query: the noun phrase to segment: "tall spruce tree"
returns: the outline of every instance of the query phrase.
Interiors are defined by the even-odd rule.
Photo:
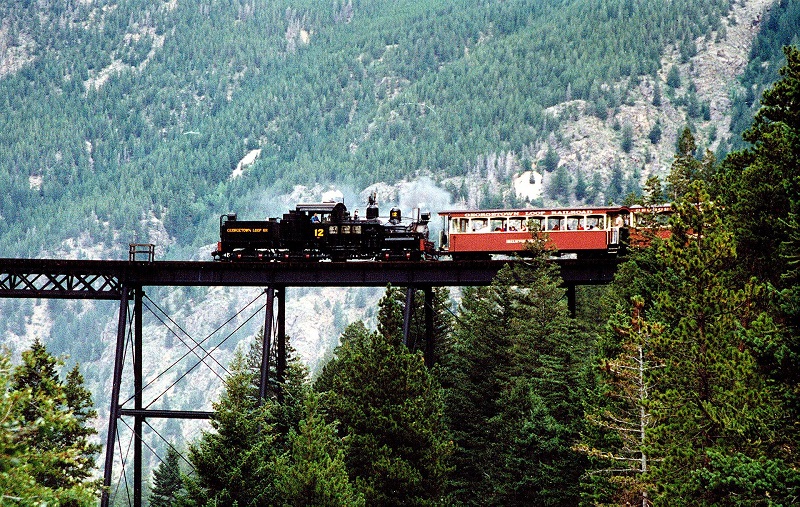
[[[230,367],[230,374],[225,380],[225,389],[219,400],[213,404],[214,414],[211,420],[212,432],[204,432],[199,442],[190,446],[188,456],[196,475],[187,479],[187,504],[199,506],[209,504],[224,506],[245,505],[273,505],[277,500],[272,484],[274,443],[276,438],[269,412],[270,404],[261,404],[258,399],[258,390],[254,388],[257,376],[248,366],[245,356],[238,348]]]
[[[150,507],[172,507],[184,494],[183,482],[181,476],[180,459],[180,455],[174,447],[170,446],[167,451],[165,459],[153,472],[153,483],[149,503]]]
[[[560,281],[540,244],[539,249],[527,263],[503,268],[491,287],[465,290],[451,348],[443,367],[442,378],[448,380],[445,386],[448,418],[455,445],[454,472],[451,477],[452,495],[459,504],[469,505],[572,505],[578,500],[577,482],[586,464],[585,457],[571,448],[581,426],[580,400],[583,395],[580,380],[585,352],[569,318]]]
[[[345,332],[347,338],[337,350],[335,368],[331,368],[322,385],[328,389],[323,399],[331,421],[338,421],[339,434],[348,441],[346,463],[350,478],[369,505],[434,505],[443,503],[444,487],[450,446],[443,420],[443,410],[439,385],[424,365],[421,354],[410,351],[399,340],[400,333],[390,329],[384,320],[384,333],[370,332],[360,323],[352,324]]]
[[[449,307],[450,293],[447,288],[439,287],[433,287],[432,292],[431,308],[426,308],[426,300],[424,290],[414,290],[410,317],[409,340],[408,346],[413,350],[428,351],[425,315],[427,311],[432,312],[432,326],[431,333],[433,357],[429,358],[429,364],[438,363],[442,348],[446,345],[452,325],[452,318]],[[400,289],[389,285],[383,297],[379,302],[378,319],[378,331],[394,341],[401,341],[404,323],[404,310],[407,298],[408,288]]]
[[[732,153],[725,159],[723,189],[729,190],[726,196],[737,224],[736,232],[740,253],[749,271],[776,284],[780,284],[780,276],[786,269],[786,263],[776,256],[780,244],[787,239],[787,218],[790,213],[797,214],[800,203],[800,183],[795,176],[800,154],[800,48],[788,46],[784,49],[786,64],[781,70],[781,79],[763,93],[762,106],[756,114],[753,124],[743,135],[744,140],[751,143],[751,147],[743,151]]]
[[[276,489],[283,505],[302,506],[309,505],[355,507],[364,506],[364,496],[358,493],[350,482],[345,463],[345,448],[342,440],[338,437],[335,423],[326,423],[320,403],[320,395],[310,392],[304,402],[304,416],[300,421],[297,429],[292,428],[288,434],[289,447],[284,454],[278,457],[275,468],[276,480]]]
[[[644,313],[644,300],[635,296],[630,314],[620,312],[610,317],[607,335],[612,349],[621,351],[614,357],[599,357],[595,366],[596,386],[587,409],[587,420],[597,431],[586,431],[578,448],[592,457],[591,472],[582,479],[589,484],[587,498],[595,504],[638,505],[648,507],[654,486],[649,482],[647,474],[651,465],[648,449],[648,433],[653,419],[649,403],[657,372],[663,365],[654,357],[652,345],[655,337],[663,332],[663,325],[646,321]]]
[[[95,484],[77,480],[65,485],[54,486],[43,483],[41,477],[48,478],[63,468],[63,464],[69,462],[80,463],[82,457],[79,450],[69,445],[58,449],[41,445],[42,435],[59,432],[62,428],[73,424],[73,416],[64,410],[59,400],[45,397],[41,393],[35,394],[30,387],[19,388],[14,377],[9,352],[3,348],[0,352],[0,505],[55,505],[88,507],[96,504],[98,489]],[[30,413],[31,405],[37,405],[38,418],[29,420],[24,413]]]
[[[27,434],[26,441],[32,452],[41,454],[38,467],[31,468],[31,474],[37,483],[54,490],[66,490],[78,486],[99,490],[99,482],[90,480],[96,464],[94,459],[101,447],[91,439],[98,432],[89,424],[97,413],[92,407],[91,395],[83,385],[83,379],[77,365],[67,375],[66,383],[59,378],[58,368],[63,365],[63,361],[51,355],[37,338],[29,350],[22,352],[22,363],[14,368],[12,389],[19,391],[29,390],[31,395],[21,414],[25,421],[37,426],[38,430]]]
[[[262,337],[261,332],[254,337],[246,352],[238,348],[230,366],[231,375],[225,379],[225,389],[218,402],[214,403],[214,415],[211,420],[213,431],[203,433],[201,440],[189,447],[189,459],[196,473],[186,481],[188,501],[190,505],[203,505],[208,502],[220,505],[271,503],[276,501],[273,470],[277,456],[288,448],[288,430],[296,426],[301,414],[307,371],[296,356],[287,338],[287,368],[283,384],[271,383],[267,388],[265,400],[259,400],[259,391]],[[269,379],[276,379],[276,357],[275,350],[271,350]]]
[[[675,200],[681,198],[686,191],[689,183],[698,177],[700,170],[700,163],[695,159],[694,155],[697,148],[694,137],[689,127],[685,127],[679,135],[677,143],[677,150],[672,164],[670,173],[667,178],[667,192],[670,199]]]
[[[770,377],[781,390],[786,409],[782,440],[797,443],[800,430],[794,422],[800,417],[800,383],[796,374],[800,364],[800,295],[797,272],[800,247],[797,216],[800,211],[800,180],[796,177],[800,161],[800,48],[788,46],[783,48],[787,63],[780,71],[781,78],[765,91],[752,125],[742,136],[752,146],[727,156],[715,181],[722,202],[726,205],[726,218],[733,228],[737,245],[739,276],[744,280],[754,277],[767,287],[766,296],[759,301],[759,308],[766,308],[781,325],[781,331],[755,344],[761,371]],[[800,456],[795,452],[793,457],[783,457],[797,469],[800,465]],[[791,443],[786,449],[798,447]]]
[[[694,474],[706,468],[711,452],[738,453],[754,458],[769,455],[769,442],[774,442],[777,422],[783,418],[766,380],[758,371],[752,348],[754,344],[769,337],[775,331],[769,319],[754,308],[757,287],[738,286],[731,275],[736,259],[731,233],[719,216],[719,208],[704,190],[704,183],[697,181],[690,184],[685,198],[677,203],[672,221],[672,236],[657,248],[665,269],[656,276],[661,288],[654,306],[655,317],[665,324],[665,331],[655,343],[656,353],[665,363],[658,382],[662,387],[654,396],[652,407],[655,417],[652,452],[664,460],[653,470],[653,478],[661,487],[658,498],[669,503],[710,504],[726,500],[713,496],[694,480]]]

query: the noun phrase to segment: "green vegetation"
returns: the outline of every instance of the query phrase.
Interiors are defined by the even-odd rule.
[[[51,355],[40,342],[36,340],[31,348],[22,353],[22,364],[12,367],[8,350],[0,351],[0,496],[0,505],[36,505],[90,506],[95,504],[99,494],[100,484],[90,478],[95,470],[95,457],[101,447],[90,442],[90,438],[97,433],[89,424],[96,414],[92,407],[91,396],[83,385],[83,378],[77,366],[68,373],[65,379],[60,378],[57,369],[64,364]]]
[[[35,2],[6,2],[0,8],[4,25],[0,47],[20,56],[21,67],[0,77],[0,185],[0,245],[6,256],[39,254],[56,249],[65,238],[83,237],[89,244],[109,247],[148,237],[147,220],[158,217],[179,243],[172,255],[186,255],[190,248],[213,242],[215,218],[224,211],[255,212],[267,197],[301,184],[340,182],[358,187],[426,172],[439,178],[466,174],[490,154],[521,152],[548,138],[561,121],[542,110],[568,98],[587,100],[603,113],[620,105],[628,93],[614,85],[623,78],[654,74],[666,44],[702,35],[728,12],[729,1],[658,0],[654,1],[519,0],[465,4],[453,0],[320,2],[246,0],[235,5],[215,1],[156,3],[139,0],[104,0],[97,2],[74,2],[42,11]],[[261,149],[260,156],[242,178],[228,179],[239,161],[252,149]]]
[[[412,320],[410,347],[401,343],[405,291],[389,287],[380,303],[377,331],[370,331],[360,321],[348,326],[334,355],[311,389],[301,373],[261,404],[257,401],[253,361],[239,354],[214,420],[215,432],[207,433],[190,451],[194,474],[184,476],[187,493],[171,505],[224,505],[281,500],[284,504],[383,505],[789,505],[800,495],[797,362],[798,358],[797,209],[800,193],[787,161],[800,154],[797,93],[800,89],[800,50],[789,47],[782,79],[764,93],[764,106],[747,135],[754,145],[718,164],[710,153],[698,161],[691,129],[682,131],[667,187],[673,205],[668,238],[652,237],[651,247],[632,252],[611,287],[578,297],[582,307],[576,318],[569,316],[556,268],[541,245],[533,245],[530,259],[502,269],[491,286],[464,290],[457,314],[450,318],[444,293],[432,298],[436,317],[436,365],[426,368],[421,350],[428,350],[418,318]],[[772,241],[749,247],[765,211],[753,213],[754,206],[770,200]],[[656,203],[663,194],[661,181],[650,178],[645,202]],[[751,184],[756,175],[769,176],[773,191]]]
[[[673,201],[672,235],[630,255],[611,287],[579,293],[579,314],[569,317],[559,279],[540,252],[523,265],[504,269],[490,287],[465,290],[453,316],[446,290],[433,292],[435,348],[426,368],[422,311],[413,314],[409,346],[401,343],[404,290],[390,287],[380,304],[377,332],[358,322],[348,325],[334,356],[314,384],[292,353],[284,383],[270,385],[266,399],[258,397],[260,339],[235,357],[209,431],[189,444],[185,464],[172,448],[153,476],[152,505],[625,505],[791,505],[800,497],[800,384],[800,185],[796,174],[800,147],[800,49],[788,46],[780,74],[776,48],[797,41],[798,3],[780,0],[766,17],[745,77],[744,107],[734,119],[747,144],[720,160],[697,144],[690,126],[679,132],[672,171],[665,182],[648,178],[646,202]],[[214,225],[219,212],[256,210],[270,196],[303,184],[336,182],[358,186],[425,173],[440,179],[465,175],[489,154],[545,148],[542,166],[553,178],[554,197],[569,196],[572,182],[549,139],[561,120],[542,111],[565,100],[586,99],[593,114],[604,120],[629,97],[614,83],[658,72],[664,46],[677,43],[682,63],[697,51],[693,38],[719,30],[729,1],[655,0],[455,2],[316,1],[161,2],[101,0],[40,7],[36,2],[7,2],[0,6],[0,47],[23,63],[0,78],[0,245],[5,255],[39,255],[72,236],[110,245],[146,235],[149,218],[160,218],[183,252],[214,240]],[[100,490],[94,481],[93,408],[77,367],[61,380],[58,361],[37,341],[15,367],[6,351],[0,355],[0,504],[92,505]],[[587,203],[639,194],[638,178],[615,165],[608,180],[578,173],[575,189]],[[673,65],[653,104],[682,87],[690,119],[706,118],[710,111],[697,97],[694,83]],[[262,153],[241,178],[229,179],[239,160],[254,148]],[[632,148],[630,125],[619,125],[621,150]],[[660,123],[648,134],[652,145],[662,141]],[[82,338],[80,345],[99,358],[99,346]],[[410,295],[416,309],[429,303],[420,292]],[[23,331],[25,319],[10,319],[13,330]]]

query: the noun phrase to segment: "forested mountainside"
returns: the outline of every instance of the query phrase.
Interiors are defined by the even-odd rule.
[[[213,242],[217,215],[232,210],[262,215],[271,196],[287,193],[296,185],[346,185],[357,192],[371,184],[428,175],[453,194],[453,198],[474,205],[524,204],[527,198],[510,191],[513,174],[552,165],[554,152],[566,155],[571,148],[560,126],[576,115],[596,117],[609,130],[620,155],[597,163],[564,157],[564,172],[546,198],[586,203],[621,200],[637,181],[622,186],[613,180],[610,159],[624,175],[662,171],[668,166],[678,125],[690,121],[700,128],[699,143],[717,146],[728,130],[709,127],[713,105],[704,100],[692,80],[690,66],[698,51],[743,25],[754,34],[771,2],[603,0],[472,2],[437,0],[411,2],[219,1],[99,1],[85,2],[3,2],[0,32],[0,181],[6,190],[0,198],[0,247],[6,255],[122,255],[120,245],[153,237],[175,257],[193,256],[197,246]],[[645,118],[616,117],[628,105],[652,100],[656,89],[680,120],[663,122],[663,142],[646,139],[657,123],[657,112]],[[238,177],[233,176],[249,153],[252,164]],[[581,179],[591,190],[574,195],[572,189]],[[682,83],[666,79],[673,68],[682,75]],[[675,52],[674,64],[664,68],[665,56]],[[77,249],[68,239],[100,250]]]
[[[217,430],[244,429],[236,448],[193,423],[154,421],[144,435],[156,452],[146,458],[153,467],[167,455],[168,444],[190,445],[188,474],[168,489],[155,480],[155,495],[176,493],[191,504],[226,503],[234,492],[304,498],[308,450],[329,466],[326,478],[341,502],[380,504],[400,488],[413,503],[483,502],[503,505],[643,502],[699,504],[791,504],[797,497],[797,272],[796,103],[798,55],[779,51],[784,44],[798,44],[799,4],[790,0],[485,2],[465,6],[455,1],[402,2],[112,1],[48,2],[0,2],[0,256],[124,257],[129,240],[156,241],[160,258],[209,258],[203,246],[215,241],[217,216],[229,210],[256,217],[283,212],[291,199],[317,197],[330,188],[345,189],[350,200],[371,189],[422,178],[466,206],[618,202],[639,191],[648,175],[662,176],[677,204],[674,238],[632,259],[609,291],[581,290],[578,319],[568,319],[558,281],[543,263],[504,273],[491,288],[465,292],[456,313],[445,291],[437,295],[440,370],[424,371],[418,354],[398,346],[397,311],[405,296],[390,289],[376,313],[376,294],[321,295],[293,289],[294,306],[330,328],[317,345],[320,350],[341,346],[314,386],[317,400],[295,360],[290,397],[253,407],[251,362],[228,336],[215,341],[221,369],[177,387],[182,371],[161,372],[162,363],[180,357],[184,335],[158,321],[170,317],[200,336],[235,314],[231,329],[244,324],[244,299],[223,289],[147,291],[145,374],[158,408],[193,409],[231,409],[232,419],[216,421]],[[39,336],[52,354],[69,354],[68,367],[79,361],[101,416],[93,425],[104,432],[111,372],[115,303],[1,301],[3,343],[23,349]],[[5,350],[0,355],[4,410],[13,426],[10,457],[34,468],[51,454],[28,452],[36,433],[29,424],[73,425],[61,392],[76,376],[50,394],[21,389],[33,381]],[[223,453],[232,478],[253,473],[250,489],[216,483],[216,458]],[[37,396],[55,409],[29,421],[23,406]],[[614,417],[632,427],[648,425],[646,442],[612,424]],[[713,160],[741,147],[743,130],[756,148]],[[773,90],[788,54],[794,70]],[[631,351],[640,352],[639,378],[621,374],[637,365]],[[359,417],[361,406],[391,425]],[[534,193],[517,193],[519,182],[533,181]],[[377,333],[356,322],[340,337],[338,331],[365,317]],[[387,439],[398,445],[389,451],[371,445]],[[90,411],[81,386],[82,424]],[[652,385],[650,400],[630,394]],[[27,486],[0,473],[2,485]],[[615,460],[649,467],[618,469]]]

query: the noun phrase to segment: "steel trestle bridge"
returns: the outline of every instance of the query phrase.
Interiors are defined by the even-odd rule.
[[[482,286],[490,284],[499,270],[513,260],[416,262],[330,262],[238,263],[152,260],[152,247],[147,261],[137,260],[131,244],[131,260],[0,259],[0,298],[86,299],[119,301],[118,321],[104,472],[104,489],[101,506],[109,506],[116,433],[120,417],[133,417],[134,449],[134,506],[142,505],[142,431],[145,418],[207,419],[211,412],[158,410],[143,408],[142,342],[142,309],[143,287],[157,286],[214,287],[264,287],[267,296],[260,384],[260,395],[264,397],[268,380],[270,342],[275,321],[277,361],[275,369],[278,381],[282,381],[286,366],[285,337],[285,296],[287,287],[383,287],[388,284],[408,288],[404,318],[404,336],[408,344],[413,292],[418,289],[425,292],[426,363],[430,360],[432,349],[433,307],[433,287]],[[575,286],[606,284],[612,280],[620,260],[615,257],[583,260],[558,260],[571,312],[575,312]],[[125,359],[126,326],[130,320],[133,333],[133,409],[119,405]],[[273,308],[277,298],[277,315]]]

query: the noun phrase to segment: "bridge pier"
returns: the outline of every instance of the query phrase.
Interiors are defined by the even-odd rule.
[[[134,409],[138,412],[134,417],[134,505],[138,506],[142,505],[142,492],[143,476],[142,472],[143,432],[144,415],[143,408],[143,351],[142,328],[142,301],[143,293],[142,286],[134,287],[134,336],[133,359],[134,381]]]
[[[103,489],[101,501],[101,507],[108,507],[109,505],[115,442],[116,442],[117,424],[119,416],[119,395],[121,384],[123,365],[129,293],[127,286],[123,285],[121,289],[121,293],[116,343],[115,362],[112,380],[112,390],[110,402],[109,417],[104,473]]]
[[[267,298],[265,310],[265,317],[262,340],[262,354],[260,370],[259,397],[259,405],[265,400],[269,378],[268,378],[270,355],[274,301],[275,291],[273,286],[269,286],[266,290]]]
[[[576,315],[576,284],[566,284],[567,293],[567,297],[568,309],[570,316],[574,318]]]
[[[113,373],[103,483],[104,487],[100,503],[101,507],[109,507],[113,467],[119,420],[122,416],[133,416],[133,506],[141,506],[144,480],[143,475],[143,426],[149,411],[143,407],[143,360],[142,303],[144,292],[140,285],[130,289],[123,285],[118,318],[114,371]],[[266,397],[269,380],[269,354],[272,344],[273,320],[277,320],[277,331],[276,344],[277,350],[276,379],[279,384],[285,380],[286,358],[285,315],[285,286],[276,287],[270,286],[266,291],[267,295],[261,368],[260,401]],[[134,383],[134,410],[124,410],[120,404],[120,395],[125,359],[125,344],[129,330],[128,321],[133,318],[133,344],[132,355]],[[212,414],[204,412],[180,412],[160,410],[153,412],[153,417],[186,419],[190,418],[208,418]],[[277,297],[278,303],[277,319],[274,319],[274,301]],[[129,307],[129,302],[132,298],[134,303],[132,313]]]
[[[414,345],[411,341],[410,331],[411,329],[411,321],[413,306],[415,287],[409,284],[406,291],[406,299],[404,309],[403,332],[403,342],[406,347],[412,348]]]
[[[425,286],[423,289],[425,298],[424,302],[425,342],[423,352],[426,366],[431,367],[434,361],[434,346],[433,321],[433,286]],[[408,286],[404,310],[403,333],[403,343],[409,348],[415,348],[418,344],[411,342],[411,323],[413,311],[414,298],[417,288],[413,286]]]

